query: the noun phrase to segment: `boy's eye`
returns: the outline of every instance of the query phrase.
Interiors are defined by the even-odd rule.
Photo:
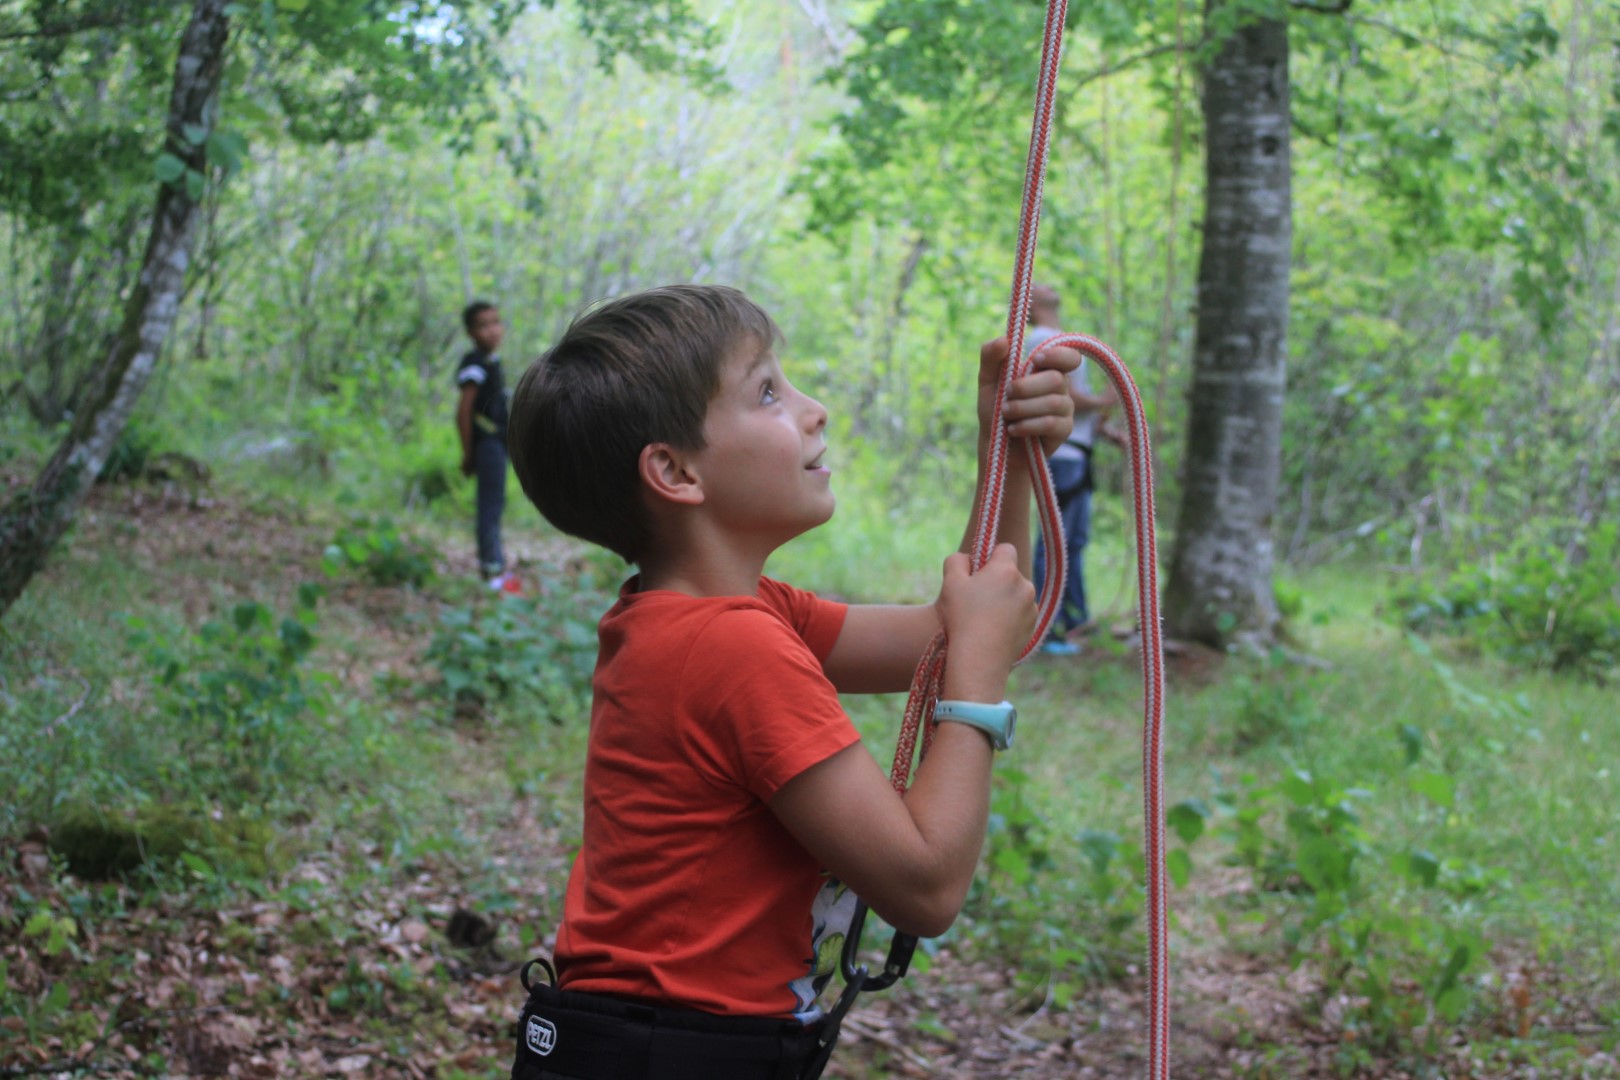
[[[773,382],[768,380],[762,385],[761,392],[761,404],[774,404],[777,400],[777,394]]]

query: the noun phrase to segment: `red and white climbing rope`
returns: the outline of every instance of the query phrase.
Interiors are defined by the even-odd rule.
[[[1149,1079],[1169,1080],[1169,992],[1162,744],[1164,674],[1158,597],[1153,493],[1149,431],[1139,393],[1126,367],[1108,346],[1086,335],[1064,333],[1046,340],[1041,348],[1069,347],[1101,366],[1118,392],[1126,422],[1137,537],[1139,618],[1144,689],[1143,776],[1149,985],[1148,989]],[[979,496],[979,513],[973,525],[972,569],[982,568],[993,549],[1001,520],[1009,441],[1002,412],[1011,382],[1030,369],[1023,345],[1067,0],[1049,0],[1047,11],[1007,327],[1009,357],[997,395],[994,428]],[[1049,558],[1035,631],[1020,657],[1027,658],[1044,638],[1063,600],[1066,564],[1057,498],[1043,450],[1036,438],[1023,440]],[[920,734],[924,756],[933,731],[922,719],[931,716],[943,684],[947,644],[942,633],[926,652],[915,674],[891,774],[896,789],[906,791]]]

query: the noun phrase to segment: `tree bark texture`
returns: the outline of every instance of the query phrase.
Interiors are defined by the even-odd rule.
[[[1265,18],[1240,26],[1219,48],[1204,72],[1203,112],[1206,130],[1206,200],[1198,288],[1198,309],[1181,506],[1164,603],[1166,628],[1172,636],[1222,647],[1236,637],[1263,643],[1274,639],[1279,619],[1271,581],[1274,553],[1273,522],[1278,496],[1291,248],[1290,115],[1287,21]],[[1206,22],[1213,21],[1226,0],[1206,0]]]
[[[140,395],[149,380],[180,303],[198,205],[183,176],[160,187],[139,276],[127,302],[121,328],[105,360],[92,375],[68,433],[31,487],[14,496],[0,512],[0,616],[9,610],[71,524],[90,487],[128,423]],[[195,0],[179,49],[166,125],[166,150],[198,175],[207,175],[204,139],[186,136],[212,133],[228,38],[227,0]]]

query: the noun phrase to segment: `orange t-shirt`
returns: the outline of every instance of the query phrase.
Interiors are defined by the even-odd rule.
[[[843,931],[853,896],[829,885],[821,867],[778,821],[767,803],[787,781],[860,740],[821,667],[842,629],[847,607],[765,578],[754,597],[697,598],[669,591],[636,592],[633,578],[601,622],[584,784],[583,842],[570,877],[555,953],[560,985],[567,989],[649,999],[717,1014],[815,1018],[815,992],[836,952],[828,938]]]

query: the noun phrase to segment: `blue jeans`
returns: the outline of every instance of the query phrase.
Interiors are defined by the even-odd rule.
[[[474,462],[477,481],[477,509],[476,528],[479,566],[483,576],[492,577],[501,573],[505,567],[501,541],[501,523],[505,502],[507,459],[506,447],[502,438],[482,437],[477,439],[474,448]]]
[[[1049,462],[1058,499],[1068,558],[1066,586],[1054,624],[1054,632],[1060,633],[1075,629],[1090,619],[1083,574],[1083,552],[1089,538],[1091,499],[1092,490],[1087,480],[1087,460],[1060,460]],[[1035,582],[1038,590],[1044,586],[1046,565],[1045,539],[1038,536],[1034,557]]]

